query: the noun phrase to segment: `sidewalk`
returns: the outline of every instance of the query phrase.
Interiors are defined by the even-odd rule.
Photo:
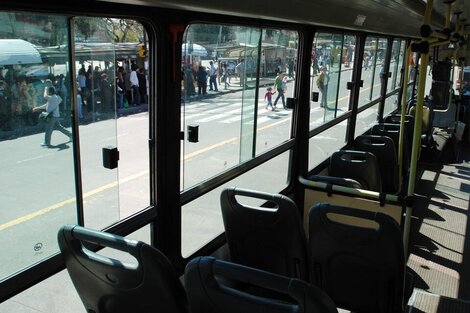
[[[237,92],[244,90],[251,90],[256,88],[256,80],[247,80],[246,83],[247,87],[243,88],[240,84],[238,78],[233,78],[228,89],[224,89],[224,84],[222,81],[218,86],[218,91],[213,91],[208,89],[206,95],[202,96],[197,94],[197,86],[196,89],[196,94],[190,97],[189,101],[184,101],[189,99],[185,98],[184,90],[182,91],[182,95],[181,102],[182,104],[186,102],[190,103],[194,101],[198,101],[204,99],[211,99],[225,94]],[[263,87],[274,86],[275,77],[261,78],[259,81],[259,87]],[[294,78],[288,78],[288,82],[294,81]]]

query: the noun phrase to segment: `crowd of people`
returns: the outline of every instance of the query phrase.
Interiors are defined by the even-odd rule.
[[[204,97],[208,91],[219,92],[219,86],[228,91],[231,87],[244,88],[248,88],[249,74],[253,74],[253,64],[247,65],[242,57],[238,62],[220,60],[217,62],[210,59],[209,66],[204,66],[202,62],[194,64],[187,64],[182,66],[182,71],[183,84],[184,91],[182,95],[188,99],[193,96]],[[294,69],[295,65],[294,60],[289,59],[287,64],[283,63],[279,57],[275,61],[275,68],[272,72],[278,75],[283,72],[283,76],[287,81],[287,77],[294,78]],[[266,73],[265,69],[260,72]],[[234,78],[235,84],[231,82]]]
[[[117,110],[132,106],[136,106],[147,103],[147,80],[145,68],[139,68],[136,64],[132,64],[129,69],[119,66],[115,67],[111,65],[104,70],[97,66],[93,68],[90,64],[87,69],[83,63],[78,70],[76,78],[77,84],[77,102],[76,112],[80,120],[92,120],[91,116],[101,119],[114,117]],[[73,91],[70,75],[61,74],[57,75],[50,74],[32,75],[27,75],[24,69],[11,66],[0,67],[0,131],[11,131],[29,126],[37,126],[40,122],[39,116],[40,112],[34,109],[45,104],[44,92],[45,88],[54,87],[55,93],[61,100],[59,106],[62,116],[71,112],[74,101],[72,101]]]
[[[124,69],[124,67],[118,67],[117,70],[100,71],[99,66],[92,70],[90,65],[86,71],[84,64],[80,69],[77,77],[78,89],[82,106],[82,112],[85,107],[87,112],[92,112],[100,115],[104,113],[113,113],[117,110],[130,106],[136,106],[147,102],[147,80],[144,68],[139,68],[136,64],[132,64],[130,70]],[[114,81],[109,77],[115,77]],[[113,106],[116,102],[116,107]]]

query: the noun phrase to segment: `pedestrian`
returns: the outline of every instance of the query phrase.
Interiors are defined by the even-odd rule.
[[[229,80],[228,74],[229,76],[227,65],[224,61],[224,63],[222,63],[222,81],[224,84],[224,90],[226,90],[230,87]]]
[[[278,74],[275,79],[274,85],[278,93],[278,95],[274,103],[274,108],[276,108],[277,103],[280,98],[281,98],[283,104],[283,108],[286,109],[284,93],[283,86],[284,73],[281,71],[279,71]]]
[[[264,98],[267,102],[266,108],[267,110],[270,107],[274,112],[275,108],[273,107],[272,100],[272,95],[275,94],[275,91],[273,92],[271,87],[268,87],[266,92]]]
[[[329,75],[327,74],[327,70],[325,66],[321,66],[320,69],[320,74],[316,80],[316,84],[318,88],[321,93],[321,98],[320,107],[326,107],[327,109],[327,97],[328,89]]]
[[[199,66],[199,69],[197,73],[198,91],[198,95],[200,96],[201,94],[204,95],[206,94],[207,82],[207,72],[204,66]]]
[[[147,81],[144,68],[139,68],[139,69],[137,72],[138,79],[139,83],[139,87],[140,103],[147,103]]]
[[[124,103],[125,85],[121,70],[120,72],[119,70],[116,77],[115,88],[116,86],[116,103],[117,109],[121,109],[124,107]]]
[[[184,68],[184,87],[187,100],[188,99],[195,93],[194,86],[194,76],[191,64],[187,64]]]
[[[210,64],[209,73],[209,90],[218,91],[217,82],[217,73],[218,69],[217,68],[214,64],[212,60],[208,63]]]
[[[245,88],[248,87],[245,82],[246,76],[246,71],[245,66],[244,59],[241,59],[239,64],[235,67],[235,70],[237,74],[239,77],[240,82],[240,86]]]
[[[114,113],[115,109],[114,100],[114,88],[113,84],[109,81],[108,75],[104,72],[101,76],[101,81],[100,79],[99,85],[101,101],[101,113]]]
[[[60,121],[60,114],[59,105],[62,101],[61,97],[56,94],[56,90],[53,86],[45,87],[44,96],[46,103],[40,106],[33,108],[33,111],[44,110],[49,114],[46,120],[45,138],[41,146],[46,147],[51,147],[51,136],[54,129],[57,129],[65,135],[69,137],[69,142],[72,141],[72,136],[71,132],[66,129],[61,125]]]
[[[132,71],[131,71],[129,80],[130,82],[132,94],[132,102],[133,106],[140,105],[141,98],[140,97],[139,82],[137,74],[138,67],[135,63],[132,66]]]
[[[77,113],[78,117],[80,120],[83,119],[83,115],[82,111],[83,101],[82,99],[80,87],[78,87],[78,82],[77,84]]]
[[[56,83],[56,91],[58,95],[62,98],[62,104],[63,110],[66,110],[67,108],[67,102],[68,92],[67,85],[65,81],[65,77],[64,74],[60,74],[58,79]]]

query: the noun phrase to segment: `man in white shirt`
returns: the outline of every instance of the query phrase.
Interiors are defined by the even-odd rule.
[[[138,66],[134,64],[132,67],[132,70],[130,74],[130,82],[132,90],[132,103],[135,107],[135,105],[140,105],[140,97],[139,86],[139,82],[138,78],[137,73]]]
[[[69,142],[72,141],[72,136],[71,132],[66,129],[61,125],[60,120],[60,116],[59,105],[62,101],[62,98],[56,94],[56,90],[53,86],[45,87],[44,98],[46,101],[46,103],[40,106],[33,108],[33,111],[44,110],[50,114],[46,120],[45,138],[41,146],[46,147],[51,147],[51,136],[54,129],[57,129],[65,135],[69,137]]]
[[[209,83],[210,90],[218,91],[217,82],[217,68],[214,64],[213,61],[209,61],[210,65],[209,74],[210,74]]]

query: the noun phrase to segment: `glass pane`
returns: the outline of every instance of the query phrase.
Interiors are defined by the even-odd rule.
[[[273,193],[279,192],[287,186],[287,177],[290,151],[287,151],[252,170],[189,203],[182,208],[182,257],[188,257],[207,243],[222,233],[224,229],[221,213],[220,204],[220,194],[224,188],[234,186]]]
[[[0,12],[0,83],[0,151],[2,158],[0,177],[2,188],[0,199],[3,209],[0,218],[0,243],[4,251],[9,251],[0,255],[0,281],[11,275],[43,260],[58,252],[57,239],[57,230],[64,224],[76,222],[75,182],[71,136],[71,105],[66,90],[70,90],[70,62],[68,58],[70,49],[67,27],[68,21],[66,17],[26,13],[12,13]],[[51,112],[52,117],[42,120],[37,119],[41,112]]]
[[[101,229],[119,220],[118,185],[118,169],[107,169],[102,166],[102,149],[106,147],[117,147],[116,117],[114,76],[115,50],[111,34],[101,30],[106,28],[105,18],[83,17],[73,18],[75,33],[75,54],[77,81],[80,94],[77,98],[78,113],[80,122],[80,142],[84,207],[85,225],[97,229]]]
[[[144,51],[148,51],[147,46],[138,42],[146,42],[145,34],[142,25],[133,20],[113,19],[94,17],[78,17],[73,19],[75,28],[75,53],[78,90],[77,100],[81,105],[78,110],[79,120],[85,225],[97,229],[102,229],[124,218],[149,205],[149,178],[148,127],[147,81],[148,57]],[[109,169],[102,165],[102,148],[117,147],[119,151],[119,168]]]
[[[394,111],[398,108],[398,93],[396,93],[386,98],[385,102],[384,111],[384,117],[385,117]]]
[[[256,137],[256,156],[274,147],[290,138],[291,120],[291,110],[282,108],[282,96],[286,102],[288,97],[294,97],[295,75],[295,71],[298,42],[298,36],[296,32],[281,30],[266,29],[268,30],[263,30],[261,64],[259,79],[260,83],[258,98],[257,132]],[[276,105],[276,109],[268,104],[271,97],[271,103]],[[276,88],[276,79],[278,79],[279,84]],[[279,75],[279,71],[284,72]]]
[[[400,53],[402,52],[400,48],[401,46],[401,41],[399,40],[394,40],[393,43],[392,47],[392,51],[389,70],[392,75],[388,82],[387,89],[387,93],[395,89],[397,84],[397,77],[399,74],[399,70],[397,70],[401,67],[401,63],[399,61]]]
[[[296,54],[297,34],[282,30],[262,29],[233,26],[193,24],[186,29],[182,47],[183,61],[182,68],[184,80],[182,84],[182,126],[187,136],[189,131],[197,129],[199,135],[197,141],[186,136],[182,149],[183,153],[183,170],[182,189],[186,189],[249,159],[285,141],[290,138],[291,111],[281,108],[282,99],[278,100],[278,108],[274,111],[266,109],[265,95],[269,86],[274,93],[273,85],[280,68],[287,73],[287,95],[293,94],[294,64],[289,62]],[[273,105],[278,94],[272,96]]]
[[[354,59],[355,48],[356,44],[356,36],[344,35],[344,45],[342,50],[341,65],[341,79],[339,84],[338,103],[338,115],[345,112],[349,111],[350,92],[347,88],[347,82],[352,82],[352,67]]]
[[[332,127],[313,137],[309,141],[309,155],[308,166],[309,170],[311,170],[322,162],[330,157],[332,153],[344,147],[346,140],[347,125],[348,121],[346,120]]]
[[[367,37],[365,42],[363,60],[363,65],[361,73],[361,78],[363,81],[363,86],[361,89],[359,97],[359,107],[368,103],[372,101],[372,93],[374,85],[374,73],[376,54],[378,39],[374,37]]]
[[[351,64],[353,60],[356,40],[354,36],[345,36],[338,34],[318,33],[314,39],[312,55],[311,84],[311,92],[312,92],[310,116],[310,130],[340,115],[348,110],[350,93],[347,89],[347,82],[351,80],[352,71]],[[318,100],[319,104],[313,101],[313,95],[318,95]]]
[[[372,92],[372,100],[376,99],[380,97],[381,88],[382,84],[382,80],[380,76],[385,70],[385,58],[388,44],[388,40],[383,38],[379,38],[377,47],[376,54],[374,69],[373,87]]]
[[[258,110],[258,103],[256,103],[256,92],[259,55],[259,44],[262,33],[260,29],[246,28],[241,28],[238,33],[239,45],[243,48],[240,52],[240,61],[236,68],[241,88],[241,118],[239,122],[241,131],[240,136],[240,151],[239,162],[250,160],[254,155],[254,150],[253,142],[255,135],[255,120]]]
[[[372,127],[372,125],[376,124],[378,115],[378,104],[375,105],[358,114],[356,124],[355,133],[355,137],[361,135]]]

